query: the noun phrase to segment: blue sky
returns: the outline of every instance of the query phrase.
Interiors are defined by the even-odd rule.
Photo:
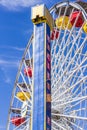
[[[25,48],[31,35],[33,31],[33,25],[31,21],[31,6],[42,3],[45,3],[48,8],[52,6],[55,3],[59,1],[57,0],[18,0],[0,0],[0,89],[1,87],[0,92],[0,130],[5,130],[8,113],[9,105],[13,87],[17,72],[19,64],[23,54]]]

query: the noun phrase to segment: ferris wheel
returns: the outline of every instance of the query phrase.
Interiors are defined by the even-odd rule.
[[[52,124],[51,129],[54,130],[86,130],[87,128],[87,15],[85,11],[82,6],[76,3],[70,2],[62,2],[56,4],[49,10],[52,17],[54,21],[53,29],[51,30],[51,34],[50,38],[51,42],[51,126]],[[32,106],[33,98],[33,70],[33,64],[34,60],[33,53],[33,49],[34,35],[32,35],[28,43],[21,61],[18,71],[12,94],[12,98],[11,100],[8,118],[7,126],[7,130],[32,130],[32,118],[33,104]],[[50,56],[48,54],[48,60],[50,60]],[[47,67],[50,68],[49,64]]]

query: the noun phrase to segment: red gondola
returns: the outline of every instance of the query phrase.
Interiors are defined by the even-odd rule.
[[[23,117],[13,117],[11,120],[12,124],[16,125],[14,126],[18,126],[21,125],[25,120],[25,118]]]
[[[31,79],[32,75],[32,68],[29,67],[24,69],[24,73],[25,75],[30,77]]]
[[[77,17],[78,17],[77,21],[75,25],[75,27],[81,27],[84,21],[83,20],[82,16],[82,12],[78,11],[75,11],[71,14],[70,19],[71,17],[70,21],[72,25],[74,24]]]
[[[58,38],[59,34],[59,33],[58,29],[54,28],[51,33],[51,40],[56,40]]]

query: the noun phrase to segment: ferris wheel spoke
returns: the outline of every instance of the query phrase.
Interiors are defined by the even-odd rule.
[[[29,119],[25,120],[25,121],[15,128],[13,129],[16,130],[18,129],[23,125],[25,124],[30,120]]]
[[[30,67],[33,67],[33,62],[32,64],[33,60],[34,59],[30,60]],[[29,59],[31,59],[30,52],[29,50],[27,51]]]
[[[64,113],[68,115],[72,113],[80,113],[78,112],[87,110],[87,108],[83,107],[78,109],[70,108],[66,109],[65,108]],[[72,104],[72,106],[73,106],[73,105]],[[85,117],[86,117],[86,116],[85,115]]]
[[[64,13],[63,17],[64,15],[62,23],[60,27],[60,31],[59,36],[57,40],[58,43],[60,36],[62,30],[62,26],[64,22],[64,18],[66,14],[68,8],[68,4],[65,9]],[[68,23],[65,29],[64,36],[62,42],[64,40],[65,34],[66,34],[68,25],[69,25],[70,19],[69,19]],[[72,10],[73,13],[74,9],[74,7]],[[62,47],[60,46],[59,46],[60,48]]]
[[[30,119],[30,115],[29,114],[25,114],[27,115],[23,116],[23,118],[28,119],[26,118]],[[29,112],[28,110],[27,112]]]
[[[60,102],[64,102],[66,99],[66,103],[67,102],[75,98],[78,98],[84,96],[80,94],[84,93],[87,89],[87,87],[81,90],[83,91],[79,92],[78,93],[79,94],[75,94],[77,93],[76,90],[74,93],[70,93],[70,91],[68,95],[67,93],[64,97],[61,98],[63,99],[58,99],[57,103],[60,104]],[[77,87],[78,90],[77,91],[79,91],[80,88],[81,88],[81,84],[79,88],[79,89]]]
[[[31,59],[29,48],[28,51],[27,51],[29,59],[30,59]],[[32,64],[31,60],[30,61],[30,66],[32,66]]]
[[[63,47],[62,54],[59,59],[59,64],[60,62],[60,60],[63,55],[63,53],[67,45],[70,41],[70,37],[71,37],[74,26],[73,26],[71,30],[67,40],[65,46]],[[74,45],[76,41],[79,37],[81,34],[80,34],[82,30],[82,27],[81,27],[78,33],[78,34],[74,40],[73,46]],[[77,18],[78,18],[78,17],[77,16]],[[75,23],[74,22],[74,24],[75,24]],[[60,49],[59,50],[60,52]]]
[[[54,101],[58,99],[64,94],[65,94],[72,89],[77,85],[81,83],[82,82],[87,79],[87,76],[84,77],[73,85],[69,88],[67,89],[61,94],[57,97],[56,96],[55,100],[52,101]]]
[[[23,61],[27,64],[25,65],[29,67],[34,66],[32,65],[33,63],[33,58],[27,59],[28,58],[24,58],[25,61]]]
[[[70,63],[69,61],[69,66],[72,62],[73,64],[73,62],[75,58],[77,54],[78,56],[79,51],[81,50],[87,39],[87,37],[86,37],[79,48],[76,50],[74,57],[73,56]]]
[[[14,97],[22,103],[25,102],[23,101],[15,95]],[[31,105],[28,104],[27,107],[28,105],[31,109]]]
[[[29,94],[30,92],[31,98],[32,96],[31,91],[29,89],[25,79],[21,71],[20,74],[22,76],[23,80],[27,87]]]
[[[59,14],[58,14],[58,17],[60,17],[61,11],[62,10],[62,7],[60,7],[60,9],[59,9]],[[52,46],[52,48],[55,48],[54,46],[56,45],[54,44],[54,46]],[[59,36],[58,39],[59,39]],[[58,41],[58,40],[57,40]],[[53,44],[52,44],[53,45]]]
[[[69,80],[70,82],[70,78],[74,77],[74,73],[77,73],[75,72],[77,71],[83,68],[83,67],[87,67],[87,65],[82,66],[82,65],[87,59],[87,58],[85,59],[84,59],[80,65],[72,71],[69,73],[69,76],[61,86],[64,86]],[[56,89],[56,88],[53,88],[57,90],[56,91],[56,93],[54,92],[55,93],[51,96],[56,97],[54,96],[58,91],[59,91],[61,87],[59,87]],[[81,77],[79,76],[77,77],[81,79]],[[72,85],[74,82],[73,80]],[[75,75],[76,75],[77,74],[75,74]]]
[[[59,35],[57,40],[57,42],[59,41],[59,38],[62,31],[62,27],[64,22],[64,17],[61,26],[60,27]],[[68,8],[68,6],[65,7],[65,12],[64,12],[64,16],[65,16],[66,12]],[[59,13],[61,13],[61,8]],[[54,52],[54,56],[56,51]],[[61,15],[59,14],[59,15]],[[55,46],[56,47],[56,46]],[[54,50],[55,50],[55,49]]]
[[[69,25],[70,22],[70,18],[68,22],[68,23],[65,29],[64,35],[62,39],[61,44],[60,43],[58,54],[57,56],[58,58],[62,49],[62,45],[64,41],[66,36],[67,36],[67,29]],[[71,14],[72,12],[73,14],[74,9],[73,7]],[[57,42],[58,44],[58,40],[59,40],[58,38]],[[71,16],[70,17],[71,19]],[[61,27],[62,27],[62,26],[61,25]],[[55,49],[55,48],[54,47],[54,49]],[[54,65],[55,67],[55,64]]]
[[[69,105],[69,108],[65,110],[68,111],[69,110],[74,111],[70,109],[75,108],[78,104],[83,103],[86,100],[86,97],[85,96],[83,96],[79,98],[79,97],[76,97],[76,100],[74,100],[72,99],[72,100],[68,100],[66,99],[66,101],[65,100],[63,100],[62,101],[60,100],[56,103],[55,104],[60,104],[59,108],[61,108],[63,105],[67,105],[68,106]],[[53,108],[57,108],[58,105],[53,106]],[[69,97],[71,99],[71,97]],[[85,97],[85,99],[83,97]],[[62,103],[63,101],[64,103]],[[74,105],[72,105],[73,103]],[[78,109],[81,110],[81,109]],[[64,101],[65,101],[65,102]],[[61,103],[60,103],[61,102]],[[84,106],[83,106],[84,107]]]
[[[31,87],[32,85],[32,83],[29,77],[30,76],[26,76],[28,77],[28,80]],[[24,60],[24,65],[26,69],[27,67],[25,61]],[[25,71],[28,73],[28,70]]]
[[[65,63],[68,57],[72,50],[73,46],[75,43],[77,39],[78,37],[79,39],[79,33],[74,41],[72,46],[67,54],[65,60],[64,58],[63,64],[62,64],[60,69],[59,71],[60,73],[61,69]],[[60,59],[58,62],[60,63]],[[85,40],[86,42],[86,39]]]
[[[80,71],[81,73],[80,75],[82,75],[83,72],[82,71],[82,69],[87,67],[87,65],[83,65],[86,62],[87,58],[83,59],[82,62],[77,66],[71,70],[70,70],[70,72],[66,73],[66,75],[69,74],[71,76],[77,77],[80,78],[80,76],[79,75],[76,75],[76,73],[78,74],[78,71]],[[73,73],[73,72],[75,72]],[[76,76],[75,75],[76,75]]]
[[[69,115],[59,114],[52,113],[52,115],[63,117],[68,118],[77,119],[82,120],[86,120],[87,122],[87,117],[82,117]]]
[[[26,130],[27,128],[27,126],[26,126],[21,130]]]
[[[73,105],[68,107],[65,111],[65,113],[73,112],[77,109],[76,108],[80,103],[80,101],[79,101]],[[83,99],[82,101],[84,101]],[[85,117],[86,117],[86,116],[85,115]]]
[[[69,74],[69,78],[68,76],[67,81],[66,79],[64,83],[63,84],[63,85],[73,76],[75,76],[73,75],[79,72],[77,71],[81,71],[81,69],[85,67],[86,69],[87,65],[82,65],[86,62],[87,58],[86,58],[82,60],[84,61],[80,62],[82,63],[80,64],[68,73]],[[79,77],[81,76],[76,75]]]
[[[30,127],[29,126],[25,126],[23,130],[30,130]]]
[[[68,114],[75,112],[76,114],[78,112],[87,110],[87,108],[81,108],[79,109],[70,109],[70,112],[69,110],[67,111],[64,112]]]
[[[17,108],[16,106],[16,108],[12,107],[10,110],[14,113],[19,114],[21,114],[21,110],[23,110],[21,108]],[[30,110],[25,111],[27,112],[31,112],[31,108]],[[27,107],[28,107],[28,106],[27,105]]]
[[[74,93],[72,94],[72,97],[77,97],[80,96],[83,92],[85,92],[87,88],[87,87],[84,88],[82,88],[83,87],[83,83],[85,84],[85,82],[82,83],[80,83],[80,85],[78,87],[76,87],[71,90],[71,93]],[[78,80],[79,81],[79,80]],[[81,90],[82,89],[82,90]]]
[[[76,97],[81,96],[81,93],[79,93],[78,95],[77,93]],[[74,95],[73,95],[71,94],[72,97],[76,95]],[[84,90],[85,91],[87,88],[84,89]],[[80,87],[79,86],[79,88],[80,88]]]
[[[53,72],[55,75],[56,71],[57,67],[58,69],[58,64],[57,66],[56,60],[55,60],[54,64],[55,68],[53,66],[52,70],[52,74]],[[58,55],[55,55],[55,59],[57,59],[58,60],[59,59]],[[68,64],[69,63],[66,59],[66,63]],[[60,64],[62,63],[60,61],[59,66],[62,66]],[[52,84],[56,83],[55,82],[55,80],[54,80]],[[51,76],[54,78],[54,75]],[[73,42],[72,40],[71,43]],[[57,75],[59,75],[58,73]],[[62,52],[62,49],[61,50]],[[53,63],[53,60],[52,61]],[[55,70],[55,71],[54,72],[54,70]]]
[[[22,83],[17,83],[17,87],[20,89],[21,88],[23,91],[28,91],[27,88],[28,85],[29,90],[30,88],[30,90],[32,94],[31,87],[28,83],[27,86],[26,85],[23,81]],[[20,86],[20,88],[18,87]]]
[[[52,119],[52,123],[57,126],[63,130],[68,130],[66,129],[55,121],[53,120]]]
[[[76,90],[73,92],[73,90],[71,90],[71,93],[73,93],[73,95],[72,95],[73,97],[79,97],[80,95],[85,95],[85,93],[84,92],[86,92],[87,87],[84,88],[82,88],[83,87],[83,83],[79,85],[79,87],[78,88],[75,88]],[[81,89],[83,89],[81,90]],[[84,94],[83,94],[84,93]]]
[[[72,96],[72,97],[76,97],[76,98],[82,95],[82,93],[84,93],[87,89],[87,87],[81,90],[83,91],[79,92],[79,90],[82,86],[80,85],[79,89],[76,91],[74,93]],[[78,91],[78,95],[77,93]]]
[[[62,44],[65,39],[68,27],[70,22],[71,16],[70,17],[70,18],[65,29],[63,39],[62,37],[61,46]],[[75,8],[72,8],[71,15],[73,13]]]
[[[63,118],[64,120],[65,121],[69,123],[71,126],[72,124],[72,128],[73,126],[78,129],[82,130],[84,129],[75,123],[74,124],[74,120],[73,122],[65,118]]]
[[[77,78],[77,77],[80,78],[80,77],[81,76],[77,75],[78,71],[82,72],[80,73],[83,74],[82,69],[87,69],[87,65],[81,65],[85,63],[83,62],[86,62],[87,58],[85,58],[82,62],[81,64],[80,64],[69,72],[67,73],[66,72],[66,76],[68,74],[70,75],[76,73],[74,74],[76,75],[71,75],[73,76]],[[73,72],[74,72],[75,73],[73,73]]]
[[[70,63],[68,65],[66,69],[61,76],[57,82],[58,83],[60,79],[61,79],[64,74],[65,72],[66,74],[67,69],[72,62],[73,58]],[[87,59],[86,57],[85,60],[80,64],[82,65]],[[86,38],[84,41],[85,43]],[[79,51],[78,49],[77,53]],[[75,57],[74,55],[73,59]],[[78,68],[79,67],[75,68],[78,69]],[[54,95],[56,92],[55,90],[55,92]],[[76,54],[75,53],[75,55],[76,55]]]
[[[86,37],[79,48],[80,49],[77,49],[75,54],[71,61],[74,60],[75,57],[78,53],[86,41],[87,39],[87,37]],[[60,69],[59,71],[60,73],[61,69],[66,61],[68,56],[69,56],[69,54],[71,50],[72,49],[70,49],[66,57],[63,62],[63,64],[62,64]],[[77,36],[74,40],[74,42],[72,46],[74,45],[77,39],[78,39],[81,32],[82,28],[81,28]],[[71,63],[71,62],[67,65],[69,66]],[[57,61],[60,63],[60,60]],[[66,43],[66,45],[67,45],[67,44]],[[62,52],[63,52],[63,51],[62,50]],[[67,66],[67,68],[68,68],[68,67]]]
[[[31,104],[32,104],[31,100],[29,98],[21,88],[19,84],[16,86],[18,86],[24,95]]]
[[[21,102],[22,104],[23,102],[23,101],[15,95],[14,98],[15,98]]]
[[[80,97],[71,99],[73,100],[67,101],[65,102],[60,104],[60,105],[56,103],[58,102],[53,102],[56,104],[55,107],[58,107],[56,106],[60,107],[64,105],[71,104],[78,101],[82,102],[82,100],[86,100],[87,98],[87,96],[82,96]]]
[[[64,91],[64,93],[62,94],[62,93],[59,95],[59,97],[56,98],[56,94],[55,97],[52,99],[53,102],[56,99],[58,100],[58,99],[61,99],[59,97],[62,97],[60,96],[62,94],[63,97],[63,94],[66,94],[68,96],[67,94],[69,92],[69,93],[72,93],[70,91],[72,91],[72,89],[77,89],[75,90],[76,91],[71,94],[72,97],[74,97],[76,92],[78,91],[79,93],[76,95],[77,98],[80,95],[82,94],[79,92],[79,89],[81,88],[81,85],[79,85],[79,87],[76,88],[75,84],[74,84],[74,87],[73,87],[71,89],[70,88],[66,88],[66,90]],[[87,87],[83,89],[83,91],[86,91]],[[81,82],[83,82],[83,80],[79,80],[81,81],[80,84],[81,84]],[[66,91],[66,90],[68,90]],[[69,99],[71,99],[69,98]]]
[[[52,130],[56,130],[57,129],[53,126],[52,125]]]

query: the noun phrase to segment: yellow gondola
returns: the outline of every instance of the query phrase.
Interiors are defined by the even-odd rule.
[[[72,24],[70,23],[69,18],[68,16],[61,16],[61,17],[56,19],[56,25],[58,29],[62,28],[60,29],[65,30],[67,26],[68,31],[69,30],[72,28]]]
[[[15,95],[21,100],[24,101],[28,100],[28,97],[30,100],[30,94],[27,92],[19,92]],[[26,95],[26,96],[25,97],[25,95]]]
[[[86,34],[87,34],[87,22],[85,22],[83,26],[83,29]]]

